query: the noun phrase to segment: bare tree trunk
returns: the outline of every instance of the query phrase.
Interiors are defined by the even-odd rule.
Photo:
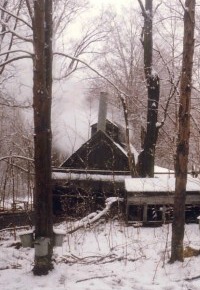
[[[34,1],[34,14],[33,25],[35,58],[34,56],[33,92],[34,124],[35,130],[34,142],[35,180],[35,233],[36,237],[35,256],[35,263],[33,271],[35,275],[43,275],[48,274],[48,271],[52,269],[53,235],[52,208],[51,170],[51,143],[52,139],[51,132],[51,112],[52,90],[52,0],[41,0],[39,1]]]
[[[127,103],[125,97],[122,97],[119,93],[120,101],[121,99],[124,114],[125,126],[126,140],[127,152],[129,167],[130,172],[131,176],[132,177],[136,177],[138,175],[137,172],[136,168],[135,159],[134,155],[131,150],[130,134],[129,125],[128,112]]]
[[[154,72],[152,68],[153,60],[153,39],[152,35],[153,23],[153,14],[152,12],[153,0],[145,0],[145,9],[141,0],[138,0],[141,7],[144,19],[143,43],[144,51],[144,69],[147,86],[148,94],[147,124],[146,133],[145,132],[144,142],[142,145],[142,151],[139,156],[137,168],[139,176],[146,177],[146,176],[153,177],[154,175],[155,151],[158,135],[157,119],[158,115],[158,110],[160,90],[159,79],[158,75]]]
[[[195,0],[185,0],[184,25],[183,52],[182,68],[180,88],[179,120],[178,123],[179,126],[178,131],[178,136],[176,154],[176,162],[175,166],[176,178],[175,197],[174,202],[174,217],[172,227],[171,256],[170,262],[183,261],[183,242],[184,236],[185,214],[185,204],[186,194],[187,174],[188,161],[189,147],[190,125],[191,90],[192,74],[193,61],[194,47],[194,38],[195,16]]]

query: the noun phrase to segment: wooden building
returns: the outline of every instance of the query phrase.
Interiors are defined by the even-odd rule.
[[[87,212],[103,207],[106,198],[112,196],[125,197],[124,180],[125,178],[130,176],[128,161],[128,158],[125,145],[117,141],[117,129],[116,125],[112,125],[115,132],[115,142],[110,135],[112,131],[111,122],[107,120],[106,124],[108,124],[109,132],[99,130],[93,133],[92,137],[86,142],[74,153],[66,160],[61,165],[59,168],[54,168],[52,175],[53,185],[54,207],[55,211],[61,210],[60,203],[65,211],[70,213],[78,211],[78,215],[83,215]],[[66,200],[61,203],[58,200]]]
[[[124,129],[106,118],[106,95],[102,94],[100,100],[98,122],[91,126],[91,138],[87,141],[75,152],[67,159],[63,162],[59,168],[54,168],[52,174],[54,214],[61,212],[71,216],[81,217],[95,210],[102,209],[106,198],[112,196],[125,197],[124,209],[128,223],[156,224],[161,224],[172,220],[173,214],[173,205],[175,186],[174,172],[160,167],[155,166],[155,178],[130,178],[129,164],[126,147]],[[189,176],[187,186],[186,211],[186,221],[194,221],[200,213],[200,179]],[[137,152],[132,145],[132,153],[137,161]]]
[[[175,178],[173,177],[168,178],[165,176],[160,177],[152,178],[129,178],[125,179],[125,188],[127,193],[126,208],[127,223],[132,223],[153,224],[153,225],[171,221],[173,217],[173,209],[175,186]],[[192,222],[197,221],[197,218],[200,214],[200,180],[197,178],[193,178],[189,176],[186,189],[186,210],[185,212],[186,222]]]
[[[124,180],[125,178],[130,176],[129,166],[125,140],[124,129],[106,118],[106,102],[105,95],[101,94],[98,122],[91,126],[91,138],[86,142],[66,160],[63,162],[59,168],[54,168],[52,173],[53,185],[54,207],[54,212],[58,212],[62,209],[71,214],[77,212],[79,216],[96,209],[103,207],[104,205],[105,198],[112,196],[125,197]],[[133,154],[137,159],[137,153],[132,145]]]

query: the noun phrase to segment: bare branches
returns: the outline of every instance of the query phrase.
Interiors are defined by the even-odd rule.
[[[2,74],[4,70],[6,65],[13,62],[13,61],[18,60],[25,57],[16,57],[12,59],[9,59],[10,53],[14,53],[11,50],[12,46],[16,43],[14,43],[15,38],[19,39],[23,41],[32,43],[32,38],[29,38],[25,36],[23,36],[21,32],[17,31],[17,27],[22,25],[26,25],[28,28],[32,29],[32,26],[26,21],[22,18],[20,16],[23,6],[23,0],[20,0],[16,7],[17,12],[15,13],[14,13],[8,9],[7,5],[0,6],[0,10],[2,14],[2,16],[0,19],[0,25],[1,23],[3,29],[2,32],[1,42],[2,42],[4,37],[7,33],[11,35],[9,40],[7,44],[6,43],[7,48],[6,52],[1,54],[0,56],[6,55],[5,56],[4,60],[1,60],[1,63],[0,68],[1,66],[0,74]],[[32,56],[29,52],[21,51],[27,53]],[[19,51],[14,51],[17,52],[21,52]],[[12,7],[13,9],[14,11],[14,7]],[[4,16],[7,15],[7,17]]]
[[[60,52],[55,52],[54,55],[57,55],[65,57],[77,62],[78,63],[80,62],[81,63],[92,71],[107,82],[115,89],[117,89],[115,90],[123,95],[123,96],[130,97],[130,96],[121,90],[110,80],[102,74],[97,70],[91,66],[86,62],[78,58],[70,56],[70,55]],[[63,78],[66,76],[61,77]]]
[[[200,134],[200,128],[197,121],[192,114],[190,116],[199,134]]]
[[[29,13],[30,18],[31,18],[33,24],[33,19],[34,19],[33,15],[33,11],[30,4],[29,0],[24,0],[26,1],[26,5]]]
[[[118,255],[114,253],[110,252],[109,254],[103,255],[95,255],[83,257],[78,257],[72,253],[63,255],[59,260],[59,262],[63,262],[68,264],[71,265],[76,263],[81,264],[103,264],[112,263],[117,261],[121,261],[125,260],[126,261],[135,262],[140,259],[144,258],[145,256],[142,255],[136,258],[132,258],[122,255]],[[102,276],[98,276],[82,279],[76,281],[76,283],[77,283],[93,279],[97,279],[109,277],[113,276],[117,276],[116,275],[112,275],[106,276],[108,275],[104,275]]]
[[[76,18],[79,13],[86,9],[87,9],[87,1],[81,1],[61,0],[57,0],[55,1],[54,2],[54,7],[53,22],[54,28],[53,26],[54,37],[56,34],[56,38],[60,37],[63,32],[72,21]]]
[[[16,30],[11,29],[8,24],[0,19],[0,24],[4,25],[6,28],[7,26],[8,32],[13,33],[11,34],[22,40],[26,42],[31,42],[31,43],[33,42],[31,38],[28,38],[24,37],[20,34],[16,32]]]
[[[162,4],[162,0],[161,1],[161,2],[157,4],[157,5],[154,10],[154,15],[155,13]]]
[[[10,50],[13,44],[14,35],[12,34],[11,33],[10,43],[9,41],[8,49]],[[22,1],[21,1],[17,10],[17,16],[19,16],[19,13],[21,9],[21,5]],[[15,30],[17,26],[18,21],[19,20],[15,19],[14,28],[13,30]],[[9,55],[9,51],[6,55],[6,56],[4,60],[4,62],[8,59]],[[2,74],[4,70],[5,66],[3,66],[2,68],[1,66],[0,74]],[[9,32],[7,31],[6,30],[6,26],[2,26],[6,34],[7,33]],[[6,8],[6,5],[4,5],[4,8]],[[3,19],[3,18],[4,17],[0,18]],[[2,38],[3,40],[3,37]]]
[[[0,161],[4,161],[5,160],[14,158],[19,159],[26,160],[31,162],[35,161],[33,159],[25,156],[17,155],[11,155],[9,156],[5,156],[0,158]]]
[[[26,50],[23,50],[17,49],[15,50],[11,50],[10,52],[10,50],[2,52],[1,54],[0,52],[0,56],[6,55],[7,54],[18,53],[19,52],[27,54],[31,57],[35,56],[34,55],[34,54]]]
[[[179,90],[178,85],[179,87],[180,76],[176,82],[176,84],[172,75],[169,67],[167,63],[161,53],[160,50],[155,50],[159,55],[163,62],[165,67],[166,68],[170,79],[169,80],[169,81],[172,86],[164,109],[162,105],[162,107],[164,110],[164,115],[162,120],[159,124],[158,122],[157,128],[161,128],[164,124],[166,120],[168,114],[168,110],[170,103],[170,102],[176,93],[179,94]]]
[[[22,103],[13,102],[13,99],[12,101],[4,98],[2,98],[4,99],[0,98],[0,105],[3,107],[15,108],[24,109],[29,109],[33,106],[29,104],[25,105],[23,101],[23,105]]]
[[[160,125],[158,126],[157,127],[157,128],[161,128],[164,124],[166,120],[168,114],[168,110],[170,103],[170,102],[176,93],[180,94],[179,93],[179,89],[178,88],[180,80],[180,78],[179,78],[176,83],[175,85],[174,82],[170,93],[165,106],[164,111],[164,116],[162,121]]]
[[[14,14],[6,9],[4,9],[4,7],[0,5],[0,11],[4,11],[2,12],[6,13],[12,17],[20,21],[27,26],[32,29],[32,26],[29,24],[31,23],[29,23],[22,18],[17,15]]]
[[[74,48],[73,49],[73,57],[76,58],[80,57],[81,55],[89,53],[87,50],[87,48],[91,46],[92,44],[97,43],[103,40],[104,36],[102,32],[96,31],[96,26],[95,28],[91,30],[89,28],[85,35],[81,40],[80,43],[76,44]],[[67,68],[65,75],[68,76],[74,72],[76,69],[77,71],[77,62],[74,60],[72,60]]]
[[[146,16],[146,11],[143,4],[142,0],[138,0],[138,2],[140,6],[142,11],[142,15],[145,16]]]
[[[182,7],[184,11],[186,10],[184,4],[183,5],[182,0],[179,0],[179,2]]]
[[[145,17],[149,17],[150,16],[147,12],[143,4],[142,0],[138,0],[138,2],[140,6],[142,13],[143,16]],[[155,14],[155,13],[162,4],[162,0],[160,3],[158,3],[154,10],[153,14]]]
[[[23,59],[27,58],[32,59],[32,58],[29,54],[28,56],[26,55],[21,55],[23,56],[15,57],[4,62],[0,64],[0,67],[2,67],[10,63]]]
[[[100,17],[96,17],[95,20],[93,18],[92,24],[88,19],[87,24],[88,25],[81,26],[81,37],[78,41],[74,39],[69,38],[70,48],[70,52],[67,54],[69,54],[75,58],[78,58],[83,55],[92,55],[93,59],[95,55],[96,59],[100,48],[99,44],[103,42],[107,36],[109,31],[112,29],[108,23],[108,21],[110,25],[110,17],[109,19],[107,13],[103,14],[101,14]],[[75,70],[80,69],[77,66],[77,62],[73,60],[70,61],[72,62],[67,63],[65,62],[62,67],[61,69],[63,69],[63,73],[66,77],[72,74]],[[64,44],[63,51],[65,51],[65,41]]]

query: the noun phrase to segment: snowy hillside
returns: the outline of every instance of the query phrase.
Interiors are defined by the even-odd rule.
[[[16,249],[16,243],[18,240],[18,231],[16,241],[12,233],[4,231],[0,231],[0,289],[5,290],[26,290],[30,289],[35,290],[53,290],[57,289],[64,290],[112,290],[128,290],[132,289],[137,290],[181,290],[185,289],[195,290],[200,289],[200,273],[199,269],[200,261],[200,256],[185,258],[184,263],[176,263],[172,265],[168,264],[170,251],[171,225],[166,225],[156,228],[141,228],[127,227],[123,224],[116,221],[101,223],[92,228],[81,229],[65,237],[64,243],[62,247],[54,249],[54,269],[48,276],[34,277],[31,271],[33,266],[34,250],[30,248],[22,248]],[[200,248],[200,234],[198,224],[191,225],[186,225],[185,247],[189,246],[197,249]],[[57,225],[57,229],[67,230],[69,224],[64,223]]]

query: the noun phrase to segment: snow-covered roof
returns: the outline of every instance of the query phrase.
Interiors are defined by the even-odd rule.
[[[123,154],[127,156],[127,152],[119,143],[115,142],[113,142],[121,151]]]
[[[139,154],[135,148],[131,143],[130,145],[131,153],[133,154],[135,159],[135,163],[137,163],[138,159],[138,156]],[[124,147],[122,147],[119,143],[115,142],[113,143],[121,150],[124,155],[128,156],[127,151],[125,148],[126,148],[126,144],[124,143],[122,143]]]
[[[125,176],[126,175],[112,175],[96,174],[80,173],[54,172],[52,174],[52,179],[57,180],[89,180],[108,181],[115,181],[122,182],[126,179],[125,178],[129,177],[129,175]]]
[[[175,190],[175,179],[174,177],[166,178],[159,177],[155,178],[126,178],[125,181],[125,188],[127,192],[174,192]],[[194,178],[190,177],[187,182],[186,191],[188,192],[195,191],[199,191],[200,193],[200,181],[198,178]]]
[[[159,173],[167,173],[165,174],[170,173],[174,173],[174,171],[167,168],[162,167],[155,165],[154,168],[154,172],[159,175]]]
[[[135,159],[135,162],[137,165],[139,153],[137,151],[135,147],[131,144],[130,145],[131,153],[133,154]]]

